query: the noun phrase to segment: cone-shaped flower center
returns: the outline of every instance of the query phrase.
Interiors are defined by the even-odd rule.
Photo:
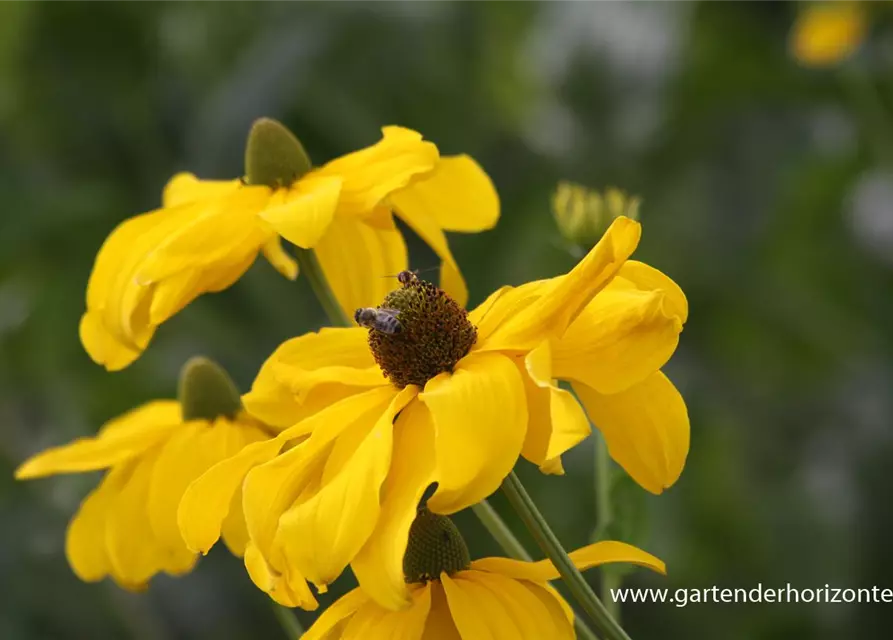
[[[242,408],[241,400],[238,390],[231,378],[219,365],[204,357],[193,357],[182,368],[179,381],[179,397],[184,421],[203,419],[211,422],[221,415],[233,420]]]
[[[250,131],[246,146],[245,157],[245,183],[252,185],[264,185],[274,188],[292,185],[290,184],[311,170],[311,163],[307,154],[299,140],[283,124],[268,118],[261,118],[254,122]]]
[[[442,290],[434,285],[412,276],[401,279],[402,287],[388,294],[379,309],[358,309],[356,317],[360,323],[370,327],[369,342],[374,358],[390,381],[400,389],[411,383],[423,387],[428,380],[443,372],[450,372],[459,360],[469,352],[477,337],[477,330],[469,320],[466,311]]]
[[[425,507],[421,507],[410,529],[408,542],[403,562],[404,577],[407,583],[421,583],[438,579],[443,571],[451,575],[468,567],[470,563],[469,551],[459,530],[448,517],[432,513]]]

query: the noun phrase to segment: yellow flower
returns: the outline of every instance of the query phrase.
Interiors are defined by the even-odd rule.
[[[390,640],[395,637],[407,640],[435,639],[442,640],[572,640],[575,636],[573,610],[549,583],[560,576],[551,561],[527,562],[493,557],[468,562],[467,550],[455,538],[460,535],[443,525],[435,526],[437,531],[452,548],[422,550],[422,563],[428,567],[423,576],[408,576],[410,598],[406,608],[395,611],[383,607],[361,588],[354,589],[329,607],[303,636],[304,640]],[[633,563],[665,574],[665,565],[659,559],[632,546],[618,542],[607,541],[586,546],[568,555],[580,570],[608,563],[621,562]],[[407,550],[408,560],[412,550]]]
[[[791,33],[791,49],[797,60],[808,66],[831,66],[849,57],[858,49],[866,35],[867,27],[864,11],[859,3],[852,1],[832,2],[814,2],[800,12]]]
[[[297,278],[298,265],[281,247],[280,236],[304,249],[312,249],[336,297],[348,313],[359,306],[376,304],[392,286],[387,277],[407,268],[406,245],[392,218],[395,213],[441,257],[441,283],[447,291],[463,302],[468,292],[448,245],[443,230],[469,232],[492,228],[499,216],[499,200],[488,177],[469,156],[440,157],[437,148],[414,131],[398,127],[384,127],[382,141],[312,170],[299,142],[278,123],[262,119],[254,125],[246,151],[246,180],[206,181],[184,172],[174,177],[165,187],[162,208],[122,222],[107,238],[98,255],[88,283],[86,311],[80,323],[80,338],[90,357],[110,370],[123,369],[136,359],[148,345],[157,327],[203,293],[225,290],[243,275],[260,252],[286,277]]]
[[[16,479],[31,479],[57,474],[108,470],[97,488],[86,497],[69,525],[66,542],[66,555],[75,574],[84,581],[93,582],[110,575],[122,588],[142,590],[153,575],[162,571],[178,576],[190,571],[197,556],[184,545],[177,522],[177,511],[181,497],[189,484],[216,463],[232,456],[250,443],[271,438],[269,431],[234,405],[230,414],[207,419],[183,415],[188,411],[178,401],[161,400],[148,403],[105,424],[97,435],[44,451],[23,463],[16,471]],[[241,555],[248,540],[239,499],[233,499],[233,508],[222,524],[222,536],[233,554]],[[200,375],[207,372],[207,361],[195,358],[184,371]],[[210,401],[220,405],[220,399],[216,397]],[[200,399],[197,407],[207,400]]]
[[[251,540],[245,560],[257,585],[285,604],[298,602],[290,596],[308,580],[323,589],[350,563],[363,589],[385,607],[400,608],[408,597],[399,564],[418,502],[429,485],[439,485],[427,504],[434,512],[448,515],[478,502],[495,491],[521,455],[549,473],[562,473],[560,456],[591,433],[584,409],[557,381],[570,380],[590,416],[604,434],[613,458],[645,488],[657,494],[674,483],[682,469],[689,445],[689,420],[681,395],[659,370],[675,350],[688,307],[680,288],[657,269],[627,259],[639,243],[640,225],[626,218],[618,218],[595,248],[566,276],[500,289],[469,315],[435,286],[413,278],[387,296],[382,306],[398,309],[402,331],[389,335],[375,329],[329,329],[285,342],[265,363],[244,403],[250,413],[279,428],[298,423],[273,440],[252,446],[210,470],[190,487],[180,508],[180,525],[189,548],[204,552],[216,541],[231,496],[243,474],[243,507]],[[307,439],[286,447],[296,435]]]

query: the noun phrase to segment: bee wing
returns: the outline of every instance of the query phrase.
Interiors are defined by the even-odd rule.
[[[399,310],[391,308],[379,308],[378,311],[382,313],[386,314],[394,318],[397,318],[401,312]]]

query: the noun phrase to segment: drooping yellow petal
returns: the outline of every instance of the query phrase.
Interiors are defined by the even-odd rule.
[[[559,603],[549,602],[553,597],[542,587],[528,581],[522,582],[500,574],[480,571],[466,571],[456,576],[462,578],[462,586],[468,592],[473,584],[480,595],[476,600],[483,602],[489,601],[489,606],[482,605],[488,617],[507,617],[517,629],[514,634],[498,635],[499,637],[535,640],[541,638],[560,640],[571,640],[575,638],[572,621],[568,621]]]
[[[467,303],[468,295],[467,287],[456,262],[449,248],[447,240],[441,228],[431,214],[426,208],[424,200],[414,197],[411,188],[399,194],[394,194],[391,198],[396,214],[430,247],[441,260],[439,287],[455,299],[459,305],[464,307]]]
[[[498,195],[488,175],[471,157],[464,155],[441,157],[433,172],[413,182],[405,188],[392,194],[389,199],[399,209],[406,208],[416,211],[424,211],[442,231],[477,232],[493,228],[498,221],[500,210]]]
[[[356,611],[368,601],[368,596],[361,589],[357,588],[344,595],[322,613],[304,634],[301,640],[341,640],[342,636],[336,632],[342,627],[344,622],[350,618]]]
[[[431,603],[430,585],[424,587],[413,592],[410,605],[402,610],[396,611],[383,608],[372,600],[359,607],[347,624],[341,636],[342,640],[422,640]]]
[[[296,260],[287,253],[283,248],[280,238],[275,237],[270,239],[263,245],[262,250],[263,255],[278,272],[290,280],[296,280],[299,270]]]
[[[327,232],[315,245],[314,251],[329,285],[348,318],[352,318],[355,310],[360,307],[378,306],[389,292],[395,288],[395,276],[407,267],[407,250],[402,236],[393,224],[386,228],[367,224],[361,219],[346,217],[336,217],[329,226]]]
[[[570,553],[569,558],[580,571],[604,564],[622,562],[644,567],[662,574],[666,573],[665,564],[656,557],[629,544],[613,541],[603,541],[588,545]],[[543,560],[536,562],[527,562],[507,558],[491,557],[471,561],[470,570],[500,574],[515,579],[542,583],[559,578],[559,573],[550,560]]]
[[[525,369],[522,376],[525,380],[529,417],[527,434],[522,452],[525,458],[538,465],[544,473],[563,474],[559,457],[591,434],[591,427],[584,411],[572,394],[556,385],[552,373],[552,350],[549,341],[545,341],[525,357]]]
[[[513,349],[523,350],[532,348],[549,336],[560,337],[590,301],[609,283],[636,248],[642,231],[638,222],[621,216],[615,220],[595,247],[565,276],[553,279],[539,298],[510,318],[477,347],[478,350]]]
[[[680,394],[664,374],[658,371],[639,383],[617,394],[603,395],[583,384],[574,384],[574,388],[594,425],[600,430],[605,439],[610,455],[637,483],[650,492],[658,494],[675,483],[682,471],[689,448],[689,421],[686,406]]]
[[[425,630],[422,640],[463,640],[453,619],[442,584],[438,582],[429,582],[431,593],[431,605]]]
[[[522,378],[511,360],[500,354],[472,354],[459,361],[453,374],[443,373],[429,381],[420,397],[431,412],[434,423],[438,489],[427,505],[433,512],[445,514],[453,513],[480,501],[495,491],[514,466],[525,438],[528,417]]]
[[[502,638],[517,637],[514,628],[497,628],[498,620],[493,619],[493,612],[499,605],[490,598],[486,598],[465,580],[461,578],[463,572],[459,572],[453,579],[445,573],[441,573],[441,582],[452,618],[462,640],[501,640]]]
[[[427,487],[433,482],[435,469],[434,442],[434,425],[427,407],[422,402],[411,402],[398,416],[394,429],[394,447],[390,471],[382,489],[381,511],[374,531],[364,546],[350,564],[360,584],[378,604],[388,609],[397,610],[407,603],[409,592],[405,583],[402,564],[411,525],[417,513],[417,507]]]
[[[121,485],[121,473],[107,475],[97,488],[86,497],[68,527],[65,548],[66,557],[75,574],[84,582],[97,582],[110,573],[111,568],[105,543],[105,534],[106,516],[116,491]]]
[[[256,546],[250,543],[246,547],[244,558],[246,569],[252,581],[260,589],[266,593],[278,604],[288,607],[300,607],[306,610],[316,610],[318,604],[306,582],[296,576],[289,580],[286,576],[275,572],[269,565]]]
[[[315,176],[335,176],[343,179],[338,207],[338,215],[353,216],[366,216],[391,193],[406,186],[413,178],[429,172],[437,165],[439,154],[435,145],[422,140],[421,134],[411,130],[394,126],[382,128],[382,139],[376,144],[333,160],[311,174]]]
[[[90,357],[98,364],[103,365],[109,371],[117,371],[125,368],[139,357],[145,345],[135,346],[129,341],[121,340],[104,325],[101,314],[89,310],[82,315],[79,325],[79,339]]]
[[[197,201],[204,201],[229,195],[239,189],[242,185],[241,180],[200,180],[193,173],[181,172],[172,177],[163,189],[163,207],[172,207]]]
[[[249,412],[267,424],[281,428],[289,427],[305,417],[343,398],[360,392],[372,386],[385,386],[387,381],[376,364],[368,347],[368,330],[357,328],[327,328],[286,341],[267,359],[254,382],[251,391],[242,398],[243,402]]]
[[[487,339],[501,326],[536,301],[554,285],[553,280],[540,280],[527,283],[517,287],[504,286],[492,294],[480,305],[469,313],[469,320],[478,328],[478,338],[476,350],[486,350]]]
[[[142,589],[152,576],[162,570],[174,575],[179,575],[190,571],[196,559],[192,554],[172,554],[159,543],[152,531],[146,506],[153,469],[157,453],[152,452],[131,463],[121,472],[128,476],[116,494],[107,512],[105,540],[113,578],[125,588]]]
[[[636,260],[628,260],[620,269],[618,276],[634,284],[636,288],[642,291],[662,291],[664,295],[664,303],[669,313],[677,317],[684,324],[688,317],[688,304],[685,294],[676,282],[659,270],[651,266]]]
[[[604,394],[617,393],[641,381],[664,365],[675,350],[682,327],[682,317],[677,314],[678,302],[661,290],[642,290],[621,275],[592,300],[560,339],[556,340],[553,355],[554,375],[559,378],[579,381]]]
[[[833,65],[851,56],[858,48],[864,39],[867,31],[867,22],[864,9],[859,2],[850,1],[813,2],[800,11],[791,33],[791,48],[794,56],[805,65],[819,67]]]
[[[275,542],[282,550],[287,562],[297,567],[309,581],[323,588],[336,579],[365,544],[375,527],[381,510],[380,491],[389,470],[392,458],[393,424],[395,417],[417,394],[417,388],[410,386],[396,394],[389,405],[376,420],[366,425],[359,423],[349,431],[344,431],[339,437],[339,441],[348,438],[355,439],[356,445],[350,457],[344,460],[340,468],[332,471],[330,477],[323,476],[319,491],[305,501],[301,501],[281,516]],[[326,475],[330,474],[327,460]]]
[[[333,218],[339,199],[342,183],[342,178],[331,176],[315,176],[311,174],[298,180],[284,195],[284,201],[273,206],[269,206],[261,211],[259,215],[265,221],[278,233],[288,241],[302,248],[312,248],[326,232]]]
[[[31,479],[59,473],[71,473],[89,471],[106,468],[138,455],[169,435],[181,422],[179,402],[174,401],[158,401],[148,403],[111,421],[104,426],[96,437],[79,439],[69,444],[49,449],[36,455],[25,462],[16,470],[15,477],[19,479]]]
[[[393,387],[380,387],[344,399],[296,425],[309,430],[310,438],[268,462],[254,468],[248,473],[243,486],[243,506],[247,526],[253,542],[272,565],[280,571],[284,565],[280,552],[272,548],[282,514],[291,507],[311,481],[320,474],[325,462],[325,452],[335,438],[355,424],[373,424],[386,410],[397,392]],[[303,539],[302,535],[294,543]]]
[[[266,439],[264,432],[250,423],[231,422],[223,417],[211,423],[204,421],[195,421],[182,425],[179,432],[163,445],[156,460],[146,506],[153,532],[161,545],[165,546],[171,553],[195,553],[187,548],[178,523],[178,510],[187,488],[215,464],[236,454],[248,444]],[[201,505],[203,511],[209,505]]]

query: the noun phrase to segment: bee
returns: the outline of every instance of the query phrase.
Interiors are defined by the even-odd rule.
[[[418,280],[418,275],[419,271],[417,270],[409,271],[411,270],[403,270],[396,275],[397,279],[400,284],[405,287]]]
[[[393,335],[403,332],[403,327],[398,319],[399,310],[388,308],[368,308],[359,308],[355,311],[354,318],[357,324],[360,326],[376,330],[388,335]]]

